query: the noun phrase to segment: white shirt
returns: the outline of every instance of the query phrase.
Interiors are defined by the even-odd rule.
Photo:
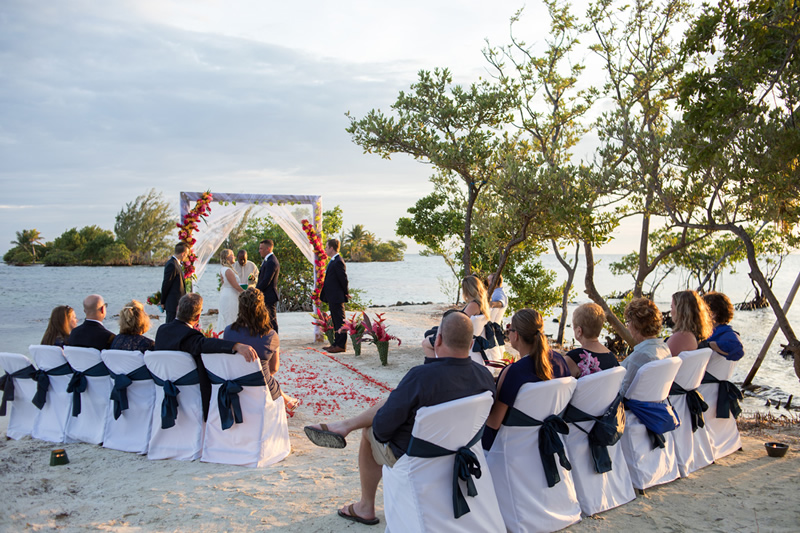
[[[252,262],[248,260],[243,266],[237,260],[232,267],[238,278],[240,284],[245,284],[249,286],[255,286],[259,273],[258,267]],[[252,281],[248,278],[252,276]]]

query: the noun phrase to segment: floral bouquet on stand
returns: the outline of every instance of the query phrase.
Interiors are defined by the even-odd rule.
[[[349,320],[346,318],[342,326],[339,330],[339,332],[346,332],[350,337],[356,356],[360,356],[361,352],[361,343],[365,330],[365,326],[363,322],[363,318],[355,313],[352,316]]]
[[[200,328],[199,323],[195,328],[203,333],[206,338],[220,338],[223,332],[215,332],[213,329],[213,325],[209,324],[206,328]]]
[[[329,314],[323,311],[319,307],[315,307],[315,312],[310,314],[314,319],[312,325],[319,327],[321,331],[326,337],[330,345],[333,345],[335,332],[331,318]]]
[[[390,340],[398,340],[398,346],[402,345],[400,339],[387,333],[383,314],[378,313],[374,323],[371,321],[366,313],[362,313],[365,330],[365,334],[369,336],[365,341],[375,344],[379,354],[382,365],[385,366],[388,364],[388,349]]]

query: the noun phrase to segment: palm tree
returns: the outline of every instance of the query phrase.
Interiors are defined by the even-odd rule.
[[[35,245],[43,246],[41,241],[42,237],[38,229],[32,229],[28,230],[16,231],[16,240],[10,242],[26,250],[30,250],[33,257],[34,264],[36,261],[36,252]]]

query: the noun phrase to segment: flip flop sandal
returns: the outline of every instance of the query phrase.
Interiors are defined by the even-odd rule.
[[[320,424],[321,429],[314,428],[309,426],[304,426],[304,431],[307,437],[316,445],[321,447],[334,448],[338,449],[346,447],[346,441],[344,437],[329,430],[326,424]]]
[[[344,514],[340,508],[337,512],[339,516],[348,520],[366,525],[376,525],[381,521],[377,517],[369,519],[361,517],[356,514],[354,510],[354,504],[350,504],[347,508],[349,514]]]

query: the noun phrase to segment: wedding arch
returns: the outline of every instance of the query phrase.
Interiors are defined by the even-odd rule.
[[[244,216],[248,208],[255,206],[266,211],[291,239],[314,268],[314,280],[318,277],[317,267],[314,250],[300,222],[292,212],[298,207],[311,206],[311,215],[308,219],[318,236],[322,234],[322,196],[316,195],[236,194],[212,192],[212,197],[210,213],[205,216],[204,222],[193,235],[196,240],[192,248],[197,258],[194,265],[196,279],[200,278],[214,253]],[[192,203],[204,198],[205,192],[180,192],[181,221],[190,212]]]

